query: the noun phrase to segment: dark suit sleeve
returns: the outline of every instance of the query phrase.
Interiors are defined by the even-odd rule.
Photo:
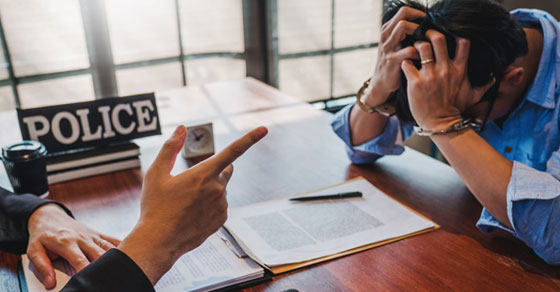
[[[72,216],[71,212],[62,204],[41,198],[31,194],[16,195],[0,187],[0,250],[20,254],[26,253],[29,236],[27,226],[29,218],[36,209],[46,204],[56,204],[63,208],[68,215]]]
[[[155,291],[147,277],[134,261],[124,253],[117,249],[113,248],[83,269],[71,278],[61,292],[112,292],[114,291],[125,292],[129,291],[134,292],[153,292]]]

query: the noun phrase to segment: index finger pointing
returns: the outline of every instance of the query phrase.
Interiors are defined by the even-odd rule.
[[[214,169],[217,174],[221,173],[223,169],[224,169],[234,162],[237,158],[244,154],[248,149],[263,138],[268,132],[267,128],[261,126],[255,129],[254,129],[235,141],[219,153],[214,156],[207,161],[212,164]]]

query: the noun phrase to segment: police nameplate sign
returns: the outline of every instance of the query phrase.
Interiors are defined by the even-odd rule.
[[[93,101],[21,110],[17,110],[20,129],[24,140],[34,140],[39,141],[45,145],[49,153],[53,153],[75,149],[106,145],[112,143],[126,141],[137,138],[160,134],[161,130],[154,93],[124,97],[106,98]]]

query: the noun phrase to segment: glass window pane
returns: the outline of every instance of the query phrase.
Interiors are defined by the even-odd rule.
[[[329,49],[331,46],[331,1],[317,0],[308,0],[304,1],[298,0],[283,0],[277,1],[278,9],[278,39],[279,53],[282,54]]]
[[[365,80],[372,76],[377,57],[377,48],[372,48],[338,53],[334,57],[333,88],[333,96],[336,97],[343,96],[351,94],[355,94],[362,85]]]
[[[308,101],[312,101],[326,99],[330,97],[330,57],[327,55],[320,56],[292,59],[279,60],[279,89],[295,97]]]
[[[68,103],[72,103],[84,101],[93,100],[95,97],[91,75],[82,75],[55,79],[30,83],[20,84],[18,87],[22,108],[30,108]]]
[[[212,52],[244,52],[244,40],[243,23],[242,0],[216,0],[194,1],[190,1],[179,1],[179,7],[184,53],[189,54]]]
[[[382,0],[345,0],[343,1],[335,1],[335,34],[334,43],[336,48],[360,45],[377,42],[380,37],[380,32],[382,16]]]
[[[1,87],[0,88],[0,111],[3,111],[15,109],[15,102],[13,93],[12,88],[11,86],[3,86]]]
[[[174,0],[106,0],[105,2],[107,13],[107,17],[114,61],[117,64],[127,63],[137,61],[167,57],[179,56],[178,32],[176,19],[175,4]]]
[[[246,75],[246,67],[245,60],[226,58],[205,58],[201,59],[196,59],[190,60],[185,63],[186,68],[187,82],[188,85],[197,85],[212,82],[231,80],[238,80],[244,78]]]
[[[86,68],[89,67],[89,62],[79,2],[74,0],[58,0],[55,4],[50,1],[38,0],[15,1],[9,0],[0,0],[0,11],[8,45],[13,63],[16,76],[21,76]]]
[[[182,79],[181,66],[180,62],[172,62],[174,63],[128,69],[119,70],[116,72],[119,94],[121,96],[136,94],[153,92],[161,90],[175,88],[183,86]]]

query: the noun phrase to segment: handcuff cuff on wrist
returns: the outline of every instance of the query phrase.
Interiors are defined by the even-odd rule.
[[[450,127],[444,130],[436,131],[432,131],[426,130],[418,126],[413,127],[416,134],[420,136],[427,136],[442,135],[451,133],[460,132],[470,128],[476,131],[480,131],[481,127],[482,127],[481,123],[472,120],[472,119],[468,118],[454,124]]]
[[[425,136],[442,135],[456,132],[460,132],[465,130],[471,128],[476,131],[481,131],[483,123],[481,123],[469,118],[468,118],[454,124],[449,128],[444,130],[436,131],[432,131],[424,129],[418,126],[413,127],[416,134],[420,136]],[[389,117],[395,114],[395,110],[394,107],[384,104],[372,107],[364,103],[361,98],[364,92],[369,85],[371,78],[368,78],[364,83],[358,91],[356,95],[356,104],[364,111],[371,114],[374,113],[378,113],[386,117]]]
[[[395,114],[395,112],[394,108],[386,104],[382,104],[377,106],[372,107],[364,103],[361,98],[365,90],[366,90],[370,83],[371,78],[370,78],[366,80],[362,86],[358,91],[356,95],[356,104],[364,111],[371,114],[372,113],[378,113],[386,117],[389,117]]]

